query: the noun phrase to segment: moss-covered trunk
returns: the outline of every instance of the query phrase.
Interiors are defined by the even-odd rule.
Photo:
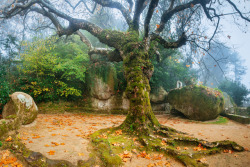
[[[125,77],[127,81],[126,94],[130,102],[130,109],[126,119],[122,125],[124,129],[130,130],[139,134],[143,133],[146,134],[160,126],[160,125],[153,113],[152,110],[149,97],[150,89],[149,80],[152,75],[153,71],[153,66],[149,58],[149,55],[144,44],[140,42],[131,42],[126,45],[124,51],[125,54],[124,59],[124,67]]]

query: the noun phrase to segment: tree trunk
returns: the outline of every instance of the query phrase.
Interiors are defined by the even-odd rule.
[[[140,42],[132,42],[127,44],[124,48],[124,58],[123,62],[124,66],[125,77],[127,81],[126,94],[130,102],[130,107],[129,112],[125,120],[121,126],[128,131],[134,132],[138,134],[143,134],[148,135],[154,130],[158,129],[160,125],[158,121],[152,111],[149,94],[150,94],[150,89],[149,80],[153,73],[153,66],[149,58],[149,55],[144,44]]]

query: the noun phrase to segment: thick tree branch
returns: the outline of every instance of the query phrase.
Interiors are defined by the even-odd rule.
[[[88,53],[90,57],[91,60],[95,62],[97,62],[99,58],[98,56],[95,57],[95,55],[98,55],[104,56],[109,60],[107,61],[115,62],[119,62],[123,60],[121,56],[119,51],[115,49],[116,50],[113,50],[105,48],[95,48],[91,50]]]
[[[25,4],[11,4],[3,9],[2,14],[5,16],[1,17],[0,18],[10,18],[16,15],[25,10],[26,10],[36,3],[36,0],[31,0],[31,1]]]
[[[206,14],[207,18],[211,20],[212,22],[212,17],[210,16],[209,11],[206,6],[206,4],[208,4],[210,0],[203,0],[205,1],[201,1],[201,3],[200,3],[203,9],[205,14]]]
[[[131,27],[135,30],[138,30],[139,28],[139,22],[140,16],[143,10],[143,6],[146,0],[137,0],[136,2],[134,15],[133,20],[133,27]]]
[[[158,42],[159,43],[165,48],[177,48],[181,47],[181,46],[186,44],[187,38],[187,37],[184,32],[179,39],[177,41],[173,42],[168,42],[160,36],[157,34],[152,34],[151,37],[151,41],[153,41],[153,40]]]
[[[133,0],[126,0],[129,4],[129,9],[132,10],[133,6],[134,5]]]
[[[157,7],[159,0],[153,0],[155,1],[151,1],[151,3],[150,3],[148,11],[145,19],[144,26],[144,32],[145,30],[144,34],[144,37],[148,38],[146,37],[148,37],[149,29],[149,25],[153,14],[156,7]]]

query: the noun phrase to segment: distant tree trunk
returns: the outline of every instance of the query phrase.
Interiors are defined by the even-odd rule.
[[[124,48],[125,57],[123,61],[124,61],[124,67],[125,77],[127,81],[126,94],[130,102],[130,107],[129,112],[125,120],[121,126],[128,131],[132,131],[139,134],[148,134],[159,127],[160,125],[153,112],[151,107],[149,93],[150,95],[150,88],[149,81],[153,73],[153,66],[150,61],[148,52],[146,48],[147,48],[143,42],[129,42]]]

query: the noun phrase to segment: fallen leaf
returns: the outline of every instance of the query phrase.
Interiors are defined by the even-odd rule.
[[[51,151],[47,152],[49,155],[54,155],[55,153],[55,151],[49,150]]]
[[[206,163],[208,161],[204,158],[199,158],[201,159],[197,159],[197,161],[202,163]]]
[[[78,153],[78,156],[84,156],[84,153]]]
[[[12,141],[12,137],[10,135],[5,141],[10,142],[8,141]]]

